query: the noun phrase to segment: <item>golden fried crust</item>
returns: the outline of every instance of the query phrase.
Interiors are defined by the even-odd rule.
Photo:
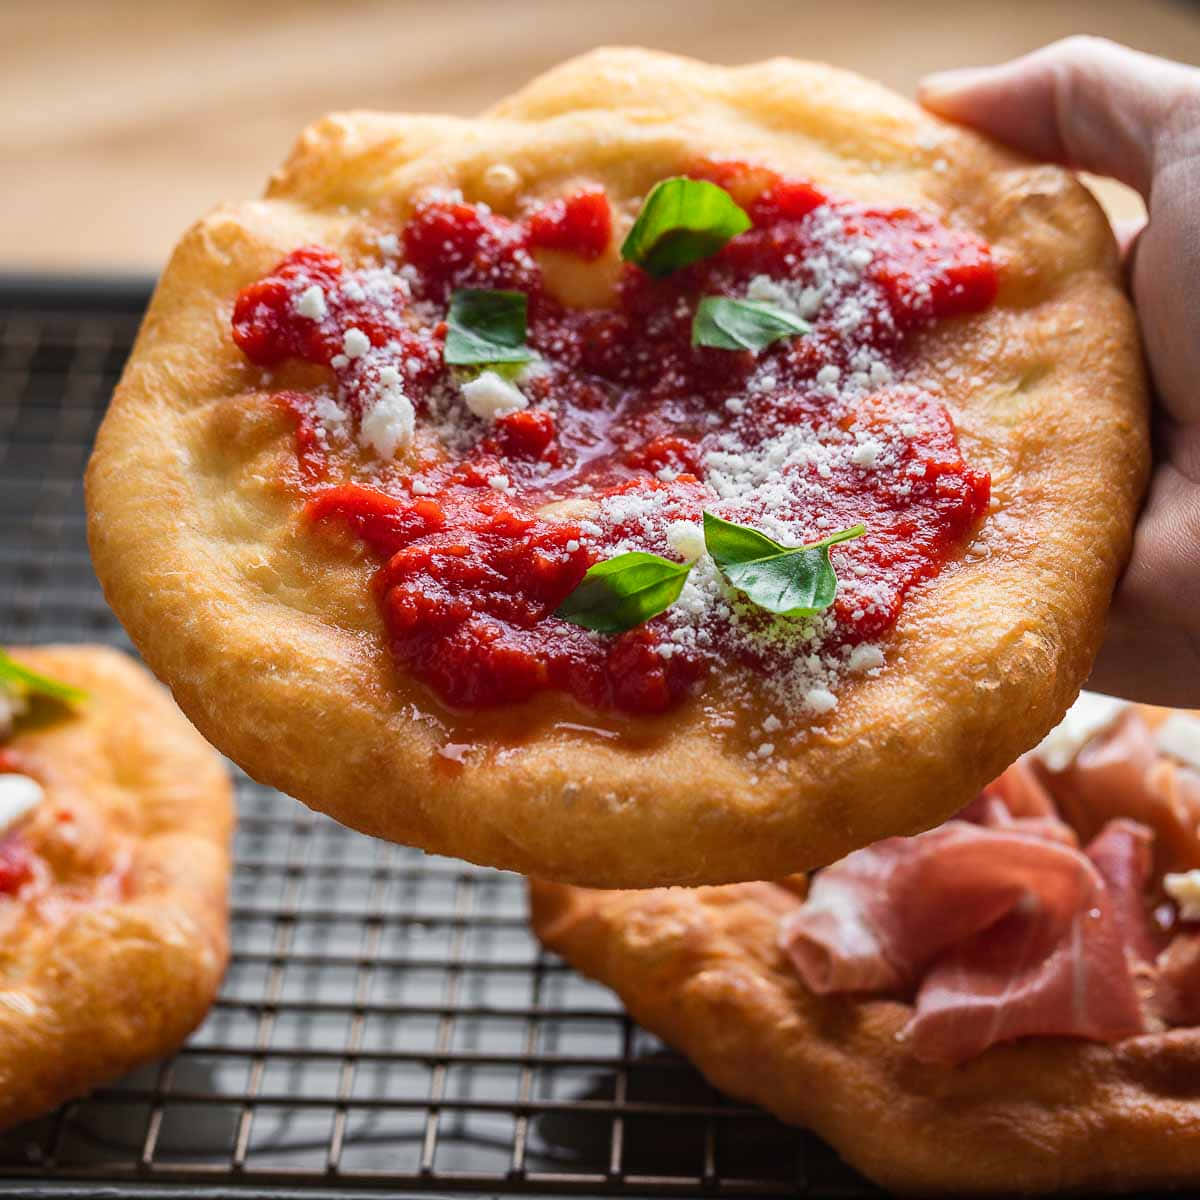
[[[12,657],[36,670],[89,691],[76,715],[23,723],[7,746],[42,784],[47,796],[20,831],[50,875],[30,896],[0,900],[0,1128],[20,1123],[175,1048],[208,1013],[228,955],[227,898],[233,808],[229,780],[218,756],[183,719],[163,689],[122,654],[102,647],[66,646],[12,649]]]
[[[91,551],[107,597],[147,660],[201,731],[252,775],[365,832],[475,861],[584,885],[631,886],[770,878],[829,861],[884,835],[914,832],[944,819],[1059,720],[1090,669],[1115,578],[1125,559],[1148,460],[1144,387],[1133,317],[1120,289],[1114,241],[1096,204],[1068,172],[1018,160],[858,76],[788,59],[729,69],[637,50],[602,50],[563,65],[477,120],[358,113],[329,117],[308,130],[262,201],[219,210],[187,233],[163,277],[97,443],[87,478]],[[702,158],[752,160],[867,202],[921,205],[988,239],[1002,263],[1002,294],[989,313],[945,323],[916,343],[923,374],[946,397],[968,462],[993,474],[993,510],[966,553],[908,599],[879,678],[846,680],[835,713],[782,730],[769,772],[747,757],[751,724],[716,733],[709,717],[732,710],[719,674],[679,710],[660,718],[597,718],[557,693],[499,712],[453,714],[391,664],[369,587],[370,556],[301,528],[297,494],[284,483],[294,462],[291,430],[230,338],[233,297],[298,245],[319,242],[355,260],[371,235],[398,228],[416,197],[433,186],[453,186],[503,212],[591,179],[608,190],[621,232],[650,185]],[[580,293],[612,266],[614,251],[596,267],[574,267]],[[460,766],[438,757],[451,742]]]
[[[950,1068],[917,1062],[897,1036],[913,1011],[899,1001],[816,995],[805,989],[775,942],[778,919],[798,902],[803,886],[798,879],[788,887],[763,882],[716,888],[602,892],[531,881],[532,926],[545,945],[618,993],[634,1019],[684,1053],[718,1089],[819,1134],[850,1164],[889,1190],[918,1195],[1013,1194],[1071,1189],[1127,1190],[1200,1185],[1200,1030],[1184,1029],[1132,1038],[1111,1046],[1062,1038],[1039,1037],[993,1048],[966,1064]]]

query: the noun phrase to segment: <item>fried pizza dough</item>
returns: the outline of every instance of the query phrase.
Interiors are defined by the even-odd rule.
[[[15,661],[48,677],[86,690],[87,698],[72,710],[36,699],[0,751],[3,772],[28,775],[44,793],[34,809],[6,833],[0,847],[3,985],[0,994],[0,1124],[5,1128],[40,1114],[175,1048],[209,1011],[227,960],[227,895],[233,810],[229,780],[219,757],[184,720],[163,690],[126,656],[96,645],[12,649]]]
[[[170,260],[100,434],[87,476],[90,545],[105,594],[147,661],[201,731],[252,775],[369,834],[545,878],[605,887],[713,883],[779,876],[830,861],[881,836],[926,828],[943,819],[1059,720],[1090,669],[1114,582],[1125,560],[1148,461],[1144,384],[1133,317],[1121,290],[1115,242],[1097,205],[1068,171],[1024,162],[863,79],[825,66],[782,59],[729,69],[639,50],[601,50],[558,67],[477,120],[357,112],[328,117],[307,130],[261,200],[222,208],[189,231]],[[944,406],[968,463],[990,475],[990,508],[937,573],[908,592],[897,623],[835,689],[813,688],[794,706],[768,696],[754,667],[728,657],[668,712],[630,716],[593,710],[558,689],[486,708],[452,707],[394,660],[370,583],[381,565],[358,541],[313,528],[297,478],[296,424],[278,397],[331,397],[329,369],[289,359],[265,370],[246,359],[230,333],[235,298],[300,247],[320,246],[346,264],[371,266],[430,195],[512,217],[583,188],[601,188],[613,210],[613,236],[594,260],[550,250],[535,256],[548,286],[569,306],[612,304],[621,239],[654,183],[730,159],[811,183],[858,205],[918,210],[988,244],[1000,276],[994,305],[920,330],[906,353],[905,378]],[[405,435],[400,408],[361,434],[372,442],[346,469],[360,482],[405,465],[377,461]],[[317,322],[326,310],[319,285],[294,299]],[[370,346],[358,329],[346,332],[341,365]],[[416,443],[429,449],[429,421],[418,411]]]
[[[808,887],[805,878],[694,889],[601,891],[530,881],[531,922],[541,941],[579,970],[615,989],[634,1019],[684,1053],[717,1088],[821,1135],[850,1164],[883,1186],[903,1194],[930,1195],[1127,1192],[1200,1185],[1200,1011],[1196,996],[1200,944],[1187,888],[1200,887],[1200,773],[1154,761],[1142,728],[1127,725],[1103,736],[1073,764],[1063,762],[1049,779],[1057,801],[1080,835],[1090,839],[1102,825],[1140,829],[1154,839],[1155,877],[1168,870],[1166,891],[1181,902],[1178,916],[1163,917],[1161,881],[1148,892],[1146,919],[1161,953],[1157,963],[1131,967],[1141,990],[1146,1032],[1105,1042],[1039,1034],[1001,1042],[957,1063],[925,1054],[913,1032],[919,1009],[903,997],[848,991],[820,994],[808,988],[786,949]],[[1021,984],[1005,973],[990,978],[984,1005],[1002,995],[1016,1010],[1031,1004],[1042,960],[1021,961]],[[837,928],[845,951],[869,957],[871,936],[852,908],[825,928]],[[1009,784],[1021,788],[1030,768],[1017,764]],[[971,1001],[958,998],[958,1018],[973,1021]],[[998,1029],[1002,1019],[989,1007],[979,1021]],[[1041,849],[1033,820],[1027,845]],[[1155,726],[1162,711],[1141,715]]]

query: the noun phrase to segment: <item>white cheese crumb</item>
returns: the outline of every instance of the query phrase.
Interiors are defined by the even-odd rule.
[[[790,305],[790,298],[785,288],[768,276],[760,274],[750,279],[746,292],[747,298],[757,301],[771,303],[784,307]]]
[[[1127,702],[1090,692],[1083,691],[1062,720],[1033,751],[1051,771],[1060,772],[1068,768],[1084,745],[1095,736],[1111,727],[1128,706]]]
[[[668,544],[673,551],[686,561],[694,561],[702,556],[707,550],[702,526],[693,522],[683,521],[674,521],[667,528],[666,535]]]
[[[0,831],[7,830],[31,812],[44,798],[43,789],[37,781],[24,774],[0,774]]]
[[[468,409],[479,418],[492,421],[506,413],[524,409],[528,406],[528,401],[518,388],[493,371],[484,371],[479,376],[462,384],[460,389]]]
[[[495,490],[503,492],[508,490],[510,483],[509,476],[502,474],[496,474],[488,477],[487,481],[490,487]]]
[[[855,446],[850,455],[851,460],[854,464],[868,469],[875,467],[882,452],[883,448],[878,442],[867,440]]]
[[[763,731],[767,733],[773,733],[782,728],[782,722],[778,717],[773,714],[769,714],[762,722]]]
[[[853,673],[862,673],[880,668],[885,664],[885,656],[880,647],[870,644],[861,644],[854,647],[847,663],[847,669]]]
[[[899,425],[899,432],[902,437],[911,438],[916,437],[919,431],[917,424],[910,422],[904,422]]]
[[[1165,874],[1163,878],[1163,887],[1167,894],[1179,905],[1179,917],[1184,920],[1200,920],[1200,870],[1193,869],[1186,872]]]
[[[301,293],[294,301],[294,308],[297,314],[315,321],[323,321],[327,314],[327,306],[324,291],[318,284],[312,284]]]
[[[831,711],[837,706],[837,698],[830,690],[820,687],[810,688],[805,694],[804,699],[805,706],[815,714],[822,715]]]
[[[836,384],[840,377],[841,373],[840,368],[831,364],[827,364],[819,369],[816,376],[816,382],[820,385],[826,386]]]
[[[760,759],[764,759],[768,758],[774,753],[775,747],[773,743],[769,742],[764,742],[758,746],[756,753]]]
[[[378,236],[377,244],[382,254],[388,257],[395,257],[399,252],[399,241],[397,235],[393,233],[389,233]]]
[[[361,423],[359,438],[361,446],[372,448],[381,458],[388,459],[393,458],[400,447],[411,443],[415,429],[415,411],[409,399],[397,388],[388,388],[382,392],[371,408],[364,413]]]
[[[421,479],[414,479],[411,484],[411,490],[412,494],[420,496],[426,496],[435,494],[436,489]]]
[[[361,357],[371,348],[370,340],[363,332],[356,327],[352,327],[346,331],[343,337],[343,351],[347,359],[351,360]]]
[[[580,549],[581,543],[575,539],[569,539],[565,545],[565,549],[567,553],[575,553]]]
[[[318,394],[313,400],[313,411],[318,420],[325,435],[334,434],[339,435],[343,432],[346,421],[346,414],[333,398],[325,394]]]

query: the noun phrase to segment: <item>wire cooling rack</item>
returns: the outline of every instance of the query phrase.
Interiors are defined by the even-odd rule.
[[[0,1139],[0,1195],[290,1196],[479,1192],[632,1195],[878,1196],[818,1141],[718,1096],[683,1060],[625,1018],[615,997],[542,952],[527,929],[523,882],[515,876],[430,857],[355,834],[239,776],[239,824],[232,898],[233,960],[210,1017],[178,1053]],[[107,641],[130,648],[94,581],[86,550],[81,476],[94,433],[135,334],[146,286],[42,284],[28,280],[0,285],[0,642]]]

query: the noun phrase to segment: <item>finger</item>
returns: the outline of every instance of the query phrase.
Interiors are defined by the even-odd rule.
[[[1158,146],[1176,131],[1184,98],[1200,93],[1200,71],[1091,37],[1072,37],[1000,66],[948,71],[926,78],[918,89],[921,102],[940,115],[971,126],[1034,157],[1117,178],[1147,196]]]
[[[1131,563],[1117,589],[1102,651],[1090,686],[1152,703],[1189,707],[1200,707],[1200,427],[1176,427],[1166,430],[1163,448],[1168,460],[1156,474],[1135,534]]]

